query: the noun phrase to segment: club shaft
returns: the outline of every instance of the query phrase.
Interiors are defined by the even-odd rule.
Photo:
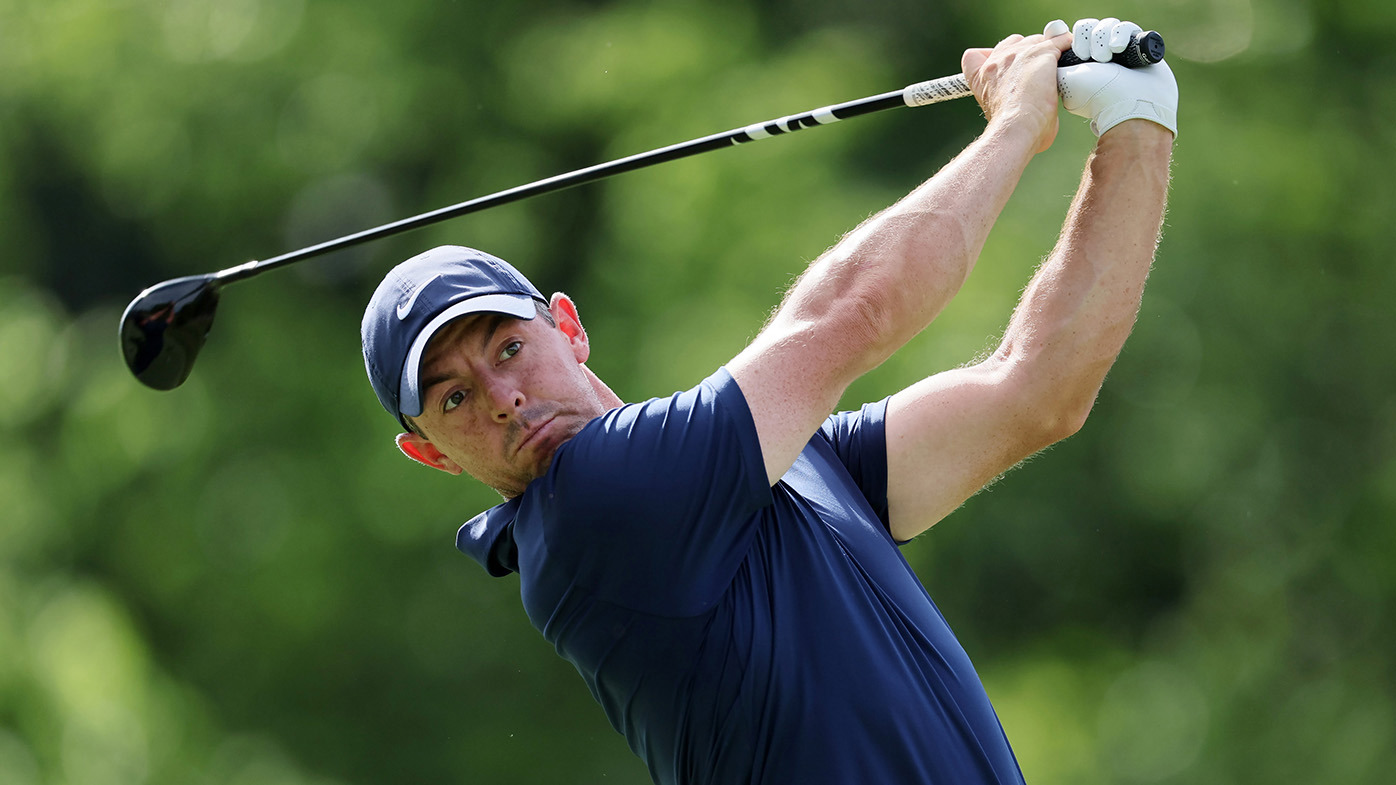
[[[710,151],[781,135],[897,107],[918,107],[973,95],[963,73],[907,85],[903,89],[832,105],[679,143],[561,174],[399,220],[260,261],[253,261],[220,271],[214,275],[222,284],[241,280],[281,266],[429,225],[437,222],[598,180],[618,174]],[[1162,40],[1156,32],[1138,34],[1129,50],[1115,61],[1134,66],[1162,59]],[[1148,39],[1156,42],[1156,52],[1147,52],[1144,44]],[[1074,64],[1069,50],[1061,65]]]
[[[557,175],[416,215],[260,261],[255,261],[220,271],[215,275],[225,283],[243,279],[288,264],[426,226],[438,222],[567,188],[592,182],[626,172],[707,152],[763,139],[896,107],[926,105],[924,88],[916,93],[916,103],[909,91],[940,82],[965,82],[962,75],[911,85],[906,88],[754,124],[656,149]],[[943,89],[937,102],[971,94],[966,85],[961,93]]]

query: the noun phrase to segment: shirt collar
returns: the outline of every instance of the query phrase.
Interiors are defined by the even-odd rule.
[[[456,539],[456,548],[478,561],[492,576],[499,577],[518,570],[518,554],[513,535],[513,528],[522,499],[521,495],[479,514],[460,527]]]

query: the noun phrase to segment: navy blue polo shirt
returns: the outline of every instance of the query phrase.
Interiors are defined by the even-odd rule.
[[[679,784],[1022,783],[1022,775],[977,674],[953,633],[896,546],[887,527],[885,401],[829,418],[777,485],[769,487],[750,409],[731,375],[724,368],[690,391],[609,411],[558,449],[550,469],[520,496],[462,525],[456,544],[496,575],[518,572],[523,604],[531,623],[576,667],[609,719],[661,785]]]

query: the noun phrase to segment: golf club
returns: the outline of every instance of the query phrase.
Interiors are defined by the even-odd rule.
[[[140,382],[154,389],[171,390],[186,381],[210,330],[222,287],[298,261],[432,224],[440,221],[676,159],[901,106],[923,106],[973,95],[963,73],[907,86],[902,89],[758,123],[565,173],[372,228],[260,261],[253,261],[212,273],[168,280],[142,291],[126,308],[120,324],[120,344],[127,367]],[[1164,56],[1164,41],[1156,31],[1138,32],[1124,51],[1114,56],[1115,62],[1132,68],[1160,62]],[[1082,63],[1069,49],[1058,62],[1063,67]]]

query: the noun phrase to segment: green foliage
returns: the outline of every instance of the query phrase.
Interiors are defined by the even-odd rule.
[[[456,526],[496,500],[485,488],[414,467],[392,450],[393,427],[365,382],[355,334],[363,302],[391,263],[442,241],[484,246],[578,299],[596,351],[592,366],[627,399],[641,399],[693,384],[740,349],[808,260],[933,171],[973,136],[981,120],[969,102],[887,114],[661,167],[435,226],[230,289],[197,371],[179,391],[155,394],[129,378],[115,350],[119,309],[146,284],[206,272],[595,162],[956,71],[961,48],[1101,10],[1088,3],[707,2],[396,3],[237,0],[0,3],[0,219],[7,249],[0,261],[0,783],[646,782],[644,773],[571,671],[525,622],[512,579],[492,580],[451,547]],[[1183,96],[1168,227],[1138,325],[1085,430],[982,493],[906,552],[976,660],[1030,782],[1382,783],[1396,762],[1391,609],[1396,596],[1396,368],[1387,357],[1396,334],[1388,245],[1396,64],[1384,53],[1396,16],[1377,0],[1125,0],[1116,12],[1164,32]],[[1034,265],[1049,249],[1092,138],[1067,116],[1060,141],[1031,168],[962,294],[928,332],[849,392],[849,406],[970,359],[991,345]]]

